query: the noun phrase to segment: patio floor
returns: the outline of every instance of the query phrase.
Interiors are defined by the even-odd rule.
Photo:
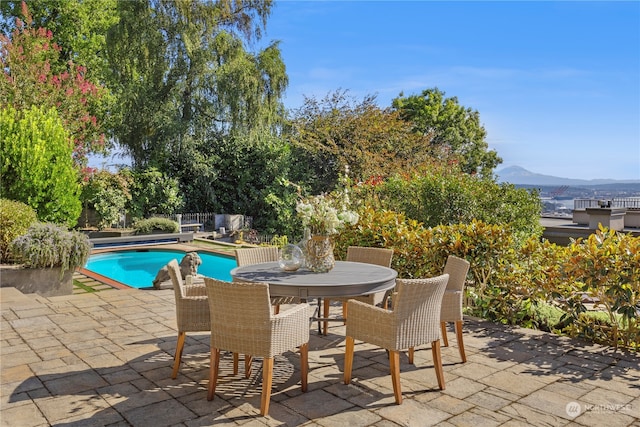
[[[300,426],[502,426],[531,425],[640,426],[640,375],[638,355],[532,330],[504,326],[467,318],[464,331],[468,362],[461,364],[454,333],[449,333],[450,347],[443,349],[446,390],[438,390],[429,347],[417,349],[414,365],[409,365],[405,354],[401,361],[403,404],[395,406],[385,351],[362,343],[356,345],[352,384],[343,385],[344,326],[334,322],[327,337],[318,336],[314,324],[311,331],[309,386],[307,394],[299,390],[299,356],[292,352],[276,359],[270,416],[260,418],[261,361],[255,361],[252,377],[231,377],[231,355],[226,354],[221,364],[221,378],[214,401],[206,401],[209,334],[188,334],[180,375],[175,381],[170,378],[176,336],[173,291],[115,290],[48,298],[22,294],[12,288],[1,288],[1,378],[0,425],[5,426],[237,426]]]

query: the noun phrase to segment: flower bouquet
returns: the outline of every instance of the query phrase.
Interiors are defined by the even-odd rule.
[[[360,218],[356,212],[346,209],[346,201],[340,202],[328,195],[322,194],[301,200],[296,206],[296,210],[302,221],[303,226],[310,231],[311,237],[305,244],[304,249],[307,267],[314,272],[325,272],[331,270],[335,263],[333,252],[334,244],[332,236],[336,234],[347,225],[355,225]]]

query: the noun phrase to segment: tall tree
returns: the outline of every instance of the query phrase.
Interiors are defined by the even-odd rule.
[[[246,0],[221,0],[214,2],[202,0],[149,0],[118,3],[120,21],[108,34],[108,54],[116,84],[113,88],[121,104],[119,120],[115,132],[119,141],[132,156],[135,166],[157,165],[165,169],[184,150],[191,150],[186,144],[198,144],[214,135],[222,135],[231,131],[274,125],[281,110],[280,97],[288,82],[277,43],[273,43],[255,55],[245,50],[245,44],[259,38],[271,9],[272,1]]]
[[[416,134],[408,124],[400,119],[398,113],[380,109],[375,103],[375,97],[369,96],[360,101],[350,98],[346,91],[335,91],[319,101],[314,98],[306,98],[303,106],[295,112],[291,122],[290,136],[297,161],[294,167],[292,179],[308,183],[312,193],[332,191],[348,165],[351,179],[357,182],[366,181],[373,177],[384,178],[394,173],[412,169],[424,162],[428,156],[429,137]]]
[[[503,161],[494,150],[489,150],[486,140],[486,132],[480,121],[479,113],[471,108],[466,108],[460,105],[456,97],[445,98],[445,93],[435,88],[423,90],[422,95],[414,95],[406,97],[402,94],[392,101],[392,106],[399,111],[402,119],[411,123],[415,132],[424,135],[430,135],[432,151],[437,157],[448,158],[458,158],[462,170],[468,173],[478,173],[484,176],[491,176],[493,169]]]

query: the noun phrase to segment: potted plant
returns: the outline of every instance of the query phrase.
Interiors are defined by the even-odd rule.
[[[77,231],[70,231],[55,224],[38,222],[32,225],[25,234],[12,241],[10,250],[13,258],[14,264],[11,269],[5,269],[2,274],[2,286],[14,286],[24,293],[37,293],[43,296],[67,295],[73,293],[73,273],[75,268],[85,265],[91,249],[91,244],[87,236]]]

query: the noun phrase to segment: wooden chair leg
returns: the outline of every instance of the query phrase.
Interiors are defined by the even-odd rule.
[[[408,351],[408,360],[410,364],[413,364],[414,362],[414,355],[415,349],[414,347],[410,347]]]
[[[463,363],[466,362],[466,356],[464,347],[462,330],[463,322],[464,321],[460,320],[455,322],[455,327],[458,345],[461,358]]]
[[[330,300],[326,297],[323,301],[323,317],[326,319],[329,317],[330,307]],[[329,321],[325,320],[323,322],[323,335],[327,335],[328,326],[328,322]]]
[[[445,347],[448,347],[448,342],[447,331],[446,322],[441,322],[441,333],[443,341]]]
[[[391,374],[394,393],[396,404],[400,405],[402,403],[402,399],[400,379],[400,370],[399,351],[395,351],[389,350],[389,357]]]
[[[278,304],[277,303],[274,307],[274,315],[275,315],[279,314],[280,310],[280,305]]]
[[[207,398],[209,401],[213,400],[217,383],[219,365],[220,353],[219,349],[212,348],[211,351],[210,361],[209,380]]]
[[[252,370],[252,356],[250,355],[245,354],[245,378],[249,378],[251,374]]]
[[[239,354],[234,352],[233,355],[233,374],[234,376],[238,374],[239,358]]]
[[[445,390],[445,386],[444,377],[442,363],[440,348],[440,341],[438,340],[432,342],[432,350],[433,360],[439,387],[441,390]]]
[[[353,363],[354,351],[354,338],[347,335],[345,346],[345,354],[344,377],[344,384],[349,384],[351,380],[351,376]]]
[[[261,409],[260,411],[261,415],[265,416],[268,414],[269,408],[270,399],[272,382],[273,376],[273,367],[274,361],[273,357],[268,358],[266,356],[263,360],[263,379],[261,401]]]
[[[178,373],[181,361],[181,357],[184,345],[186,334],[185,332],[179,332],[176,346],[176,350],[174,358],[174,362],[172,374],[171,378],[174,379],[176,378]]]
[[[301,378],[301,387],[303,392],[306,392],[308,387],[308,342],[299,347],[300,354]]]
[[[347,324],[346,323],[348,312],[348,306],[347,301],[343,301],[342,304],[342,316],[344,320],[343,319],[343,324]]]

